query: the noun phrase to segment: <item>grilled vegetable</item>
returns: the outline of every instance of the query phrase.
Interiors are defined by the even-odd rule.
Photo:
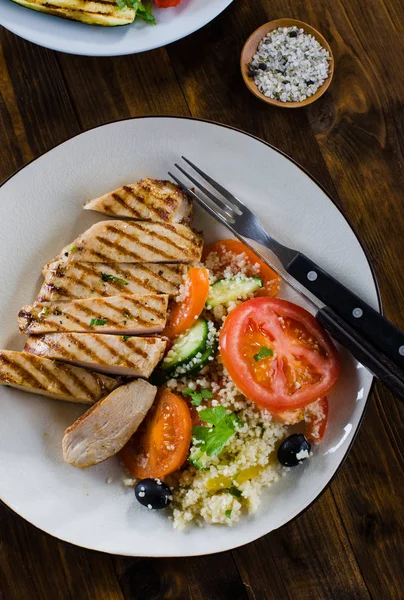
[[[115,379],[79,368],[23,352],[0,350],[0,385],[7,385],[24,391],[38,394],[60,400],[64,400],[77,403],[92,404],[111,392],[118,384]]]
[[[23,6],[38,11],[92,25],[112,26],[125,25],[133,22],[137,12],[133,9],[125,6],[123,9],[118,6],[115,0],[94,0],[90,1],[84,0],[12,0]]]

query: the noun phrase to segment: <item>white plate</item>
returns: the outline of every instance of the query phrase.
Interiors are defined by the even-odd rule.
[[[0,24],[17,35],[27,40],[50,49],[78,55],[95,56],[118,56],[146,51],[164,46],[187,36],[204,26],[221,13],[234,0],[183,0],[178,7],[166,9],[153,8],[158,24],[154,27],[137,20],[132,24],[126,26],[108,27],[92,26],[41,13],[24,7],[9,0],[0,0]]]
[[[33,300],[39,284],[42,265],[98,217],[81,209],[85,200],[145,176],[162,178],[183,153],[247,201],[277,238],[302,250],[378,309],[378,297],[370,266],[357,238],[338,209],[306,173],[278,151],[258,139],[221,125],[182,118],[151,117],[122,121],[93,129],[56,147],[15,174],[0,189],[0,320],[1,326],[0,347],[20,349],[23,343],[17,332],[16,316],[21,306]],[[329,424],[324,442],[315,450],[315,456],[264,493],[258,513],[232,528],[221,527],[191,528],[184,533],[174,531],[167,515],[146,510],[135,501],[133,490],[122,488],[120,467],[115,459],[83,472],[62,462],[61,439],[65,430],[85,408],[38,397],[0,386],[0,498],[17,513],[46,532],[77,545],[112,553],[141,556],[185,556],[223,551],[249,542],[279,527],[303,511],[325,488],[344,459],[360,423],[372,381],[371,375],[342,352],[343,366],[340,382],[331,396]],[[207,215],[198,213],[195,223],[204,229],[207,241],[228,237],[227,232]],[[113,477],[113,483],[106,485],[107,477]]]

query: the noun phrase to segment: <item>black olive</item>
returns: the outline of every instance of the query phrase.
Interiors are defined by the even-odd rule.
[[[259,62],[258,68],[261,70],[265,71],[267,68],[267,67],[266,63],[262,63],[264,62],[260,63]]]
[[[311,446],[303,434],[300,433],[291,435],[283,441],[278,450],[278,460],[283,466],[292,467],[302,463],[305,458],[307,458],[311,450]],[[307,454],[307,456],[301,456],[298,458],[299,453]]]
[[[256,70],[254,68],[250,67],[248,73],[248,77],[250,78],[254,78],[256,75]]]
[[[310,80],[307,80],[306,83],[306,85],[310,85],[314,84],[314,81]]]
[[[140,504],[150,509],[158,510],[166,508],[171,503],[172,497],[171,489],[163,482],[159,479],[154,479],[149,478],[138,481],[135,487],[135,495]]]
[[[290,31],[288,34],[289,37],[294,38],[298,36],[298,33],[295,31]]]

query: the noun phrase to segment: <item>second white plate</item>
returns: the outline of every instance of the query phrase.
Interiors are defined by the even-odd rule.
[[[141,21],[126,26],[108,27],[92,26],[33,11],[9,0],[0,0],[0,24],[17,35],[36,44],[55,50],[72,54],[91,56],[117,56],[142,52],[164,46],[189,35],[204,26],[221,13],[234,0],[183,0],[179,7],[164,9],[153,8],[157,22],[157,26],[150,26]]]

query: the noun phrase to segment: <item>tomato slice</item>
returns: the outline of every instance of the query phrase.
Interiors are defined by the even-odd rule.
[[[186,401],[166,388],[162,388],[159,392],[155,403],[139,429],[120,453],[120,457],[125,467],[129,470],[133,477],[140,479],[149,478],[163,478],[181,467],[187,458],[191,441],[191,435],[192,423],[190,413]]]
[[[230,312],[225,321],[220,338],[220,351],[224,365],[234,382],[244,395],[260,406],[276,412],[304,407],[327,394],[335,384],[340,372],[340,363],[338,354],[331,340],[312,315],[304,309],[288,301],[275,298],[263,297],[246,301]]]
[[[188,291],[185,299],[181,302],[175,302],[171,308],[169,321],[163,333],[165,335],[171,339],[173,339],[191,327],[202,312],[205,306],[209,293],[210,282],[208,269],[203,268],[191,267],[187,273]]]
[[[279,290],[280,276],[276,273],[251,250],[239,240],[231,239],[226,239],[212,243],[204,249],[202,261],[207,261],[212,253],[216,253],[219,257],[222,269],[230,265],[243,254],[246,256],[247,263],[246,266],[246,276],[260,276],[263,281],[263,288],[256,293],[256,296],[276,296]]]
[[[179,5],[182,0],[155,0],[156,5],[159,7],[164,8],[173,7]]]
[[[299,423],[304,423],[304,432],[307,439],[314,443],[319,443],[324,436],[328,420],[328,400],[326,396],[305,407],[293,410],[278,412],[271,411],[273,418],[277,421],[284,424],[293,425]]]

